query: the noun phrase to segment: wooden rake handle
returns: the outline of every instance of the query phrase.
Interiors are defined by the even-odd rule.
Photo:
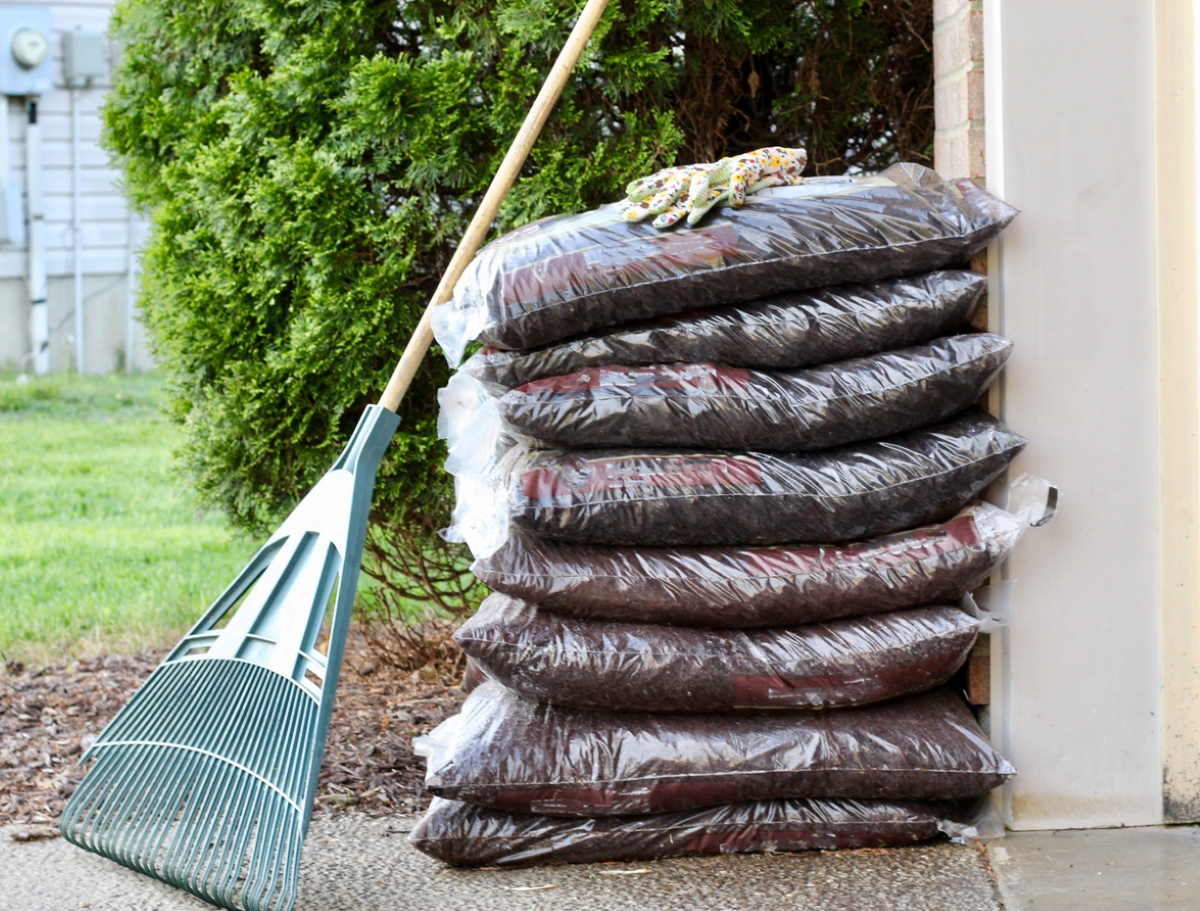
[[[433,340],[430,319],[432,309],[448,301],[458,280],[477,252],[560,94],[607,5],[608,0],[588,0],[574,27],[498,170],[402,355],[378,404],[396,413],[418,368]]]

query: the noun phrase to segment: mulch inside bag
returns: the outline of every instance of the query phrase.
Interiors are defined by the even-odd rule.
[[[875,177],[813,179],[803,186],[770,190],[747,198],[744,208],[720,208],[697,228],[660,232],[648,224],[626,222],[615,205],[578,215],[546,219],[508,233],[480,251],[456,285],[454,299],[432,313],[434,333],[453,364],[459,362],[465,345],[476,337],[495,348],[520,349],[546,344],[596,328],[708,306],[741,302],[774,294],[838,284],[867,282],[940,268],[966,261],[1001,231],[1017,212],[969,180],[947,182],[920,165],[897,164]]]
[[[939,835],[939,808],[912,802],[812,798],[806,799],[756,801],[690,811],[641,816],[576,819],[515,813],[436,798],[408,839],[421,852],[456,866],[511,865],[534,863],[591,863],[675,856],[885,847],[917,843]]]
[[[635,447],[667,446],[795,452],[821,449],[916,429],[948,418],[976,402],[1009,357],[1012,343],[996,335],[982,333],[945,338],[923,345],[792,372],[767,372],[702,363],[633,367],[610,365],[530,382],[494,400],[501,417],[513,431],[553,445],[573,448],[614,446]]]
[[[710,362],[726,366],[775,370],[798,369],[923,343],[965,329],[986,286],[985,277],[966,271],[939,271],[867,285],[848,285],[779,295],[760,300],[615,327],[542,348],[514,351],[486,348],[471,356],[459,370],[491,386],[510,389],[541,378],[578,372],[586,368],[612,364],[637,365]]]
[[[821,796],[913,800],[956,800],[985,794],[1016,773],[989,744],[960,696],[945,688],[871,706],[816,712],[675,715],[600,712],[541,705],[489,680],[469,695],[461,712],[413,744],[416,752],[427,757],[426,786],[434,795],[519,812],[567,816],[606,816],[657,813],[754,800]]]
[[[934,603],[955,602],[980,586],[1017,543],[1025,527],[1018,518],[988,503],[976,503],[945,522],[843,546],[719,547],[672,548],[614,547],[560,543],[518,529],[496,553],[472,563],[472,572],[489,587],[566,615],[587,619],[736,628],[795,625]]]
[[[953,605],[932,606],[787,629],[776,628],[750,631],[700,629],[567,618],[502,594],[492,594],[453,636],[467,655],[485,671],[521,695],[553,705],[612,711],[695,713],[756,709],[818,709],[860,705],[918,692],[943,684],[961,667],[977,637],[980,622]]]
[[[515,523],[548,538],[578,543],[657,546],[851,541],[945,519],[968,503],[1009,464],[1027,442],[981,411],[972,411],[952,421],[868,443],[858,443],[814,453],[792,455],[760,453],[599,450],[568,452],[539,450],[522,453],[509,469],[515,476],[510,489]]]

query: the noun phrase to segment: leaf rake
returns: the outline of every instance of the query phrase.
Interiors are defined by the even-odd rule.
[[[376,468],[400,420],[391,410],[370,405],[342,455],[222,595],[173,650],[83,756],[97,760],[65,807],[60,829],[67,840],[228,908],[290,908],[295,901],[300,851],[309,819],[351,613]],[[324,655],[318,648],[331,599],[333,608]]]
[[[301,849],[309,823],[355,594],[376,469],[399,422],[396,412],[432,340],[429,311],[450,299],[455,283],[476,253],[608,2],[589,0],[502,163],[376,406],[368,407],[341,457],[136,693],[81,759],[96,761],[65,807],[60,827],[65,840],[234,911],[290,911],[297,898]]]

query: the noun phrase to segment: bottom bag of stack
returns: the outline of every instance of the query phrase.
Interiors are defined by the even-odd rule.
[[[658,857],[900,846],[924,841],[962,826],[952,820],[955,809],[904,801],[833,799],[822,798],[754,801],[695,810],[640,816],[574,818],[515,813],[435,797],[429,811],[410,834],[410,842],[422,852],[456,866],[539,863],[589,863]]]

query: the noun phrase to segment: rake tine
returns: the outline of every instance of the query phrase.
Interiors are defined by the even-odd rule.
[[[177,843],[173,841],[167,848],[168,856],[180,859],[170,865],[177,869],[179,879],[195,888],[203,888],[207,877],[203,872],[205,859],[215,857],[212,848],[214,831],[223,820],[222,808],[228,803],[230,787],[239,780],[226,774],[222,776],[218,771],[219,785],[207,792],[200,803],[191,803],[184,810],[176,834],[182,836]],[[198,768],[215,764],[215,760],[206,757],[197,763]]]
[[[148,856],[157,856],[163,830],[177,814],[184,799],[183,795],[169,789],[159,789],[159,798],[148,806],[140,818],[141,837],[128,843],[127,854],[128,862]],[[153,781],[161,781],[167,766],[167,756],[160,751],[150,765],[146,778]]]
[[[236,884],[236,874],[241,869],[239,847],[244,849],[246,843],[241,836],[250,832],[260,813],[262,801],[267,798],[263,792],[254,790],[245,778],[226,777],[216,802],[218,809],[206,826],[201,822],[199,844],[204,850],[191,852],[194,863],[189,871],[190,881],[216,897],[219,901],[230,902]],[[240,806],[249,798],[249,809],[239,815],[229,811],[229,806]],[[222,889],[223,872],[235,874],[232,885]],[[196,818],[203,819],[198,812]]]
[[[106,840],[110,833],[117,833],[113,839],[118,851],[126,859],[116,858],[120,863],[135,862],[137,858],[129,856],[123,835],[128,828],[130,820],[135,814],[142,793],[148,790],[146,785],[139,787],[153,763],[153,754],[124,757],[114,762],[116,772],[121,776],[117,780],[118,785],[129,782],[115,791],[111,814],[106,822],[102,816],[99,824],[93,831],[93,838],[99,842]]]
[[[265,852],[258,852],[252,860],[246,880],[246,890],[252,889],[256,902],[261,905],[267,903],[276,889],[281,865],[277,860],[283,847],[282,840],[277,839],[272,842],[270,856]],[[281,821],[278,817],[283,809],[277,801],[271,800],[266,808],[267,832],[274,832]],[[290,829],[293,822],[289,819],[284,824]],[[295,867],[286,867],[291,873]],[[290,875],[288,881],[298,878]]]

